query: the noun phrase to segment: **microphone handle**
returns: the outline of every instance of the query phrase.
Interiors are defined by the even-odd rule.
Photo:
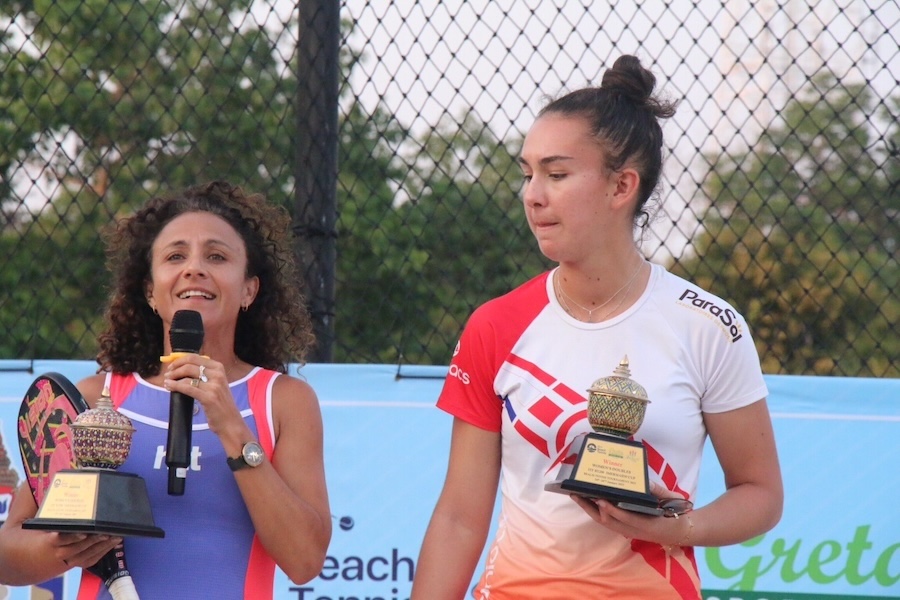
[[[190,465],[192,423],[194,399],[179,392],[172,392],[170,396],[170,419],[167,436],[166,464],[168,468],[168,495],[183,495],[184,493],[187,470]]]

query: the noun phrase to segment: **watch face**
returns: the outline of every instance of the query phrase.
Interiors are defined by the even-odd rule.
[[[245,444],[242,453],[244,459],[248,465],[253,467],[258,466],[263,462],[265,455],[260,445],[254,442]]]

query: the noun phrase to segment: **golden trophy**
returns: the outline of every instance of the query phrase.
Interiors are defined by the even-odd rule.
[[[611,376],[599,378],[588,389],[588,420],[594,432],[583,434],[582,445],[574,465],[570,470],[565,464],[558,480],[545,485],[546,490],[604,499],[624,509],[655,515],[676,515],[688,511],[692,506],[689,500],[674,498],[656,498],[650,491],[646,449],[642,442],[629,439],[640,427],[644,419],[649,400],[645,389],[631,378],[628,359],[626,355]]]
[[[104,390],[95,408],[81,412],[71,424],[72,436],[72,447],[79,469],[63,469],[56,472],[35,517],[24,522],[22,528],[69,532],[100,533],[124,536],[164,537],[164,532],[154,524],[145,482],[140,476],[116,471],[125,461],[130,451],[134,429],[129,419],[115,409],[110,399],[108,390]]]

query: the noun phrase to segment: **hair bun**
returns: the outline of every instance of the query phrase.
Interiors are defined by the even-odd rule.
[[[673,116],[675,111],[675,104],[662,102],[652,94],[656,84],[656,77],[647,69],[643,67],[637,57],[630,55],[623,55],[615,61],[612,67],[604,73],[601,83],[601,89],[614,94],[619,94],[630,100],[639,106],[649,109],[656,116],[660,118],[667,118]]]

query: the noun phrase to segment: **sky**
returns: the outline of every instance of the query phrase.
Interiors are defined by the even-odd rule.
[[[739,150],[752,144],[761,130],[775,121],[786,102],[801,91],[811,75],[825,66],[846,82],[868,81],[883,98],[896,93],[900,83],[900,4],[893,0],[611,0],[340,0],[341,17],[354,25],[345,43],[365,56],[350,76],[350,89],[370,111],[379,103],[415,132],[424,132],[443,120],[459,121],[469,110],[489,125],[495,136],[504,141],[520,140],[547,99],[585,85],[598,84],[604,71],[619,54],[636,54],[657,76],[660,91],[681,102],[676,116],[663,126],[669,155],[664,175],[668,190],[664,193],[666,218],[658,236],[670,247],[680,246],[671,236],[690,239],[698,226],[695,207],[705,203],[700,186],[707,165],[703,154]],[[256,0],[246,18],[279,29],[297,9],[297,0]],[[283,41],[288,47],[294,42],[290,31]]]
[[[895,1],[758,1],[656,0],[619,2],[506,0],[343,0],[342,16],[355,20],[350,45],[365,52],[369,60],[353,74],[353,89],[362,97],[380,98],[399,115],[414,115],[430,122],[451,107],[474,106],[479,115],[505,133],[511,125],[521,131],[547,96],[597,81],[610,60],[623,53],[636,54],[652,66],[664,87],[691,106],[685,114],[698,113],[712,99],[718,107],[737,111],[734,101],[755,111],[764,91],[770,99],[762,104],[774,111],[802,86],[808,75],[826,64],[840,77],[872,80],[877,86],[896,86],[900,76],[900,8]]]
[[[371,109],[379,102],[414,131],[426,130],[442,119],[456,119],[471,109],[501,139],[520,139],[546,100],[585,85],[598,84],[604,70],[621,54],[635,54],[653,71],[664,94],[681,102],[675,118],[663,127],[670,156],[664,174],[671,192],[665,197],[667,245],[678,246],[673,237],[690,238],[698,224],[689,203],[696,201],[705,165],[702,153],[747,148],[763,128],[777,120],[780,109],[807,84],[810,75],[826,66],[846,83],[866,80],[885,97],[896,92],[900,78],[900,8],[895,0],[780,0],[753,1],[663,0],[597,2],[589,0],[342,0],[342,17],[355,22],[349,45],[364,52],[365,60],[352,74],[352,91]]]

